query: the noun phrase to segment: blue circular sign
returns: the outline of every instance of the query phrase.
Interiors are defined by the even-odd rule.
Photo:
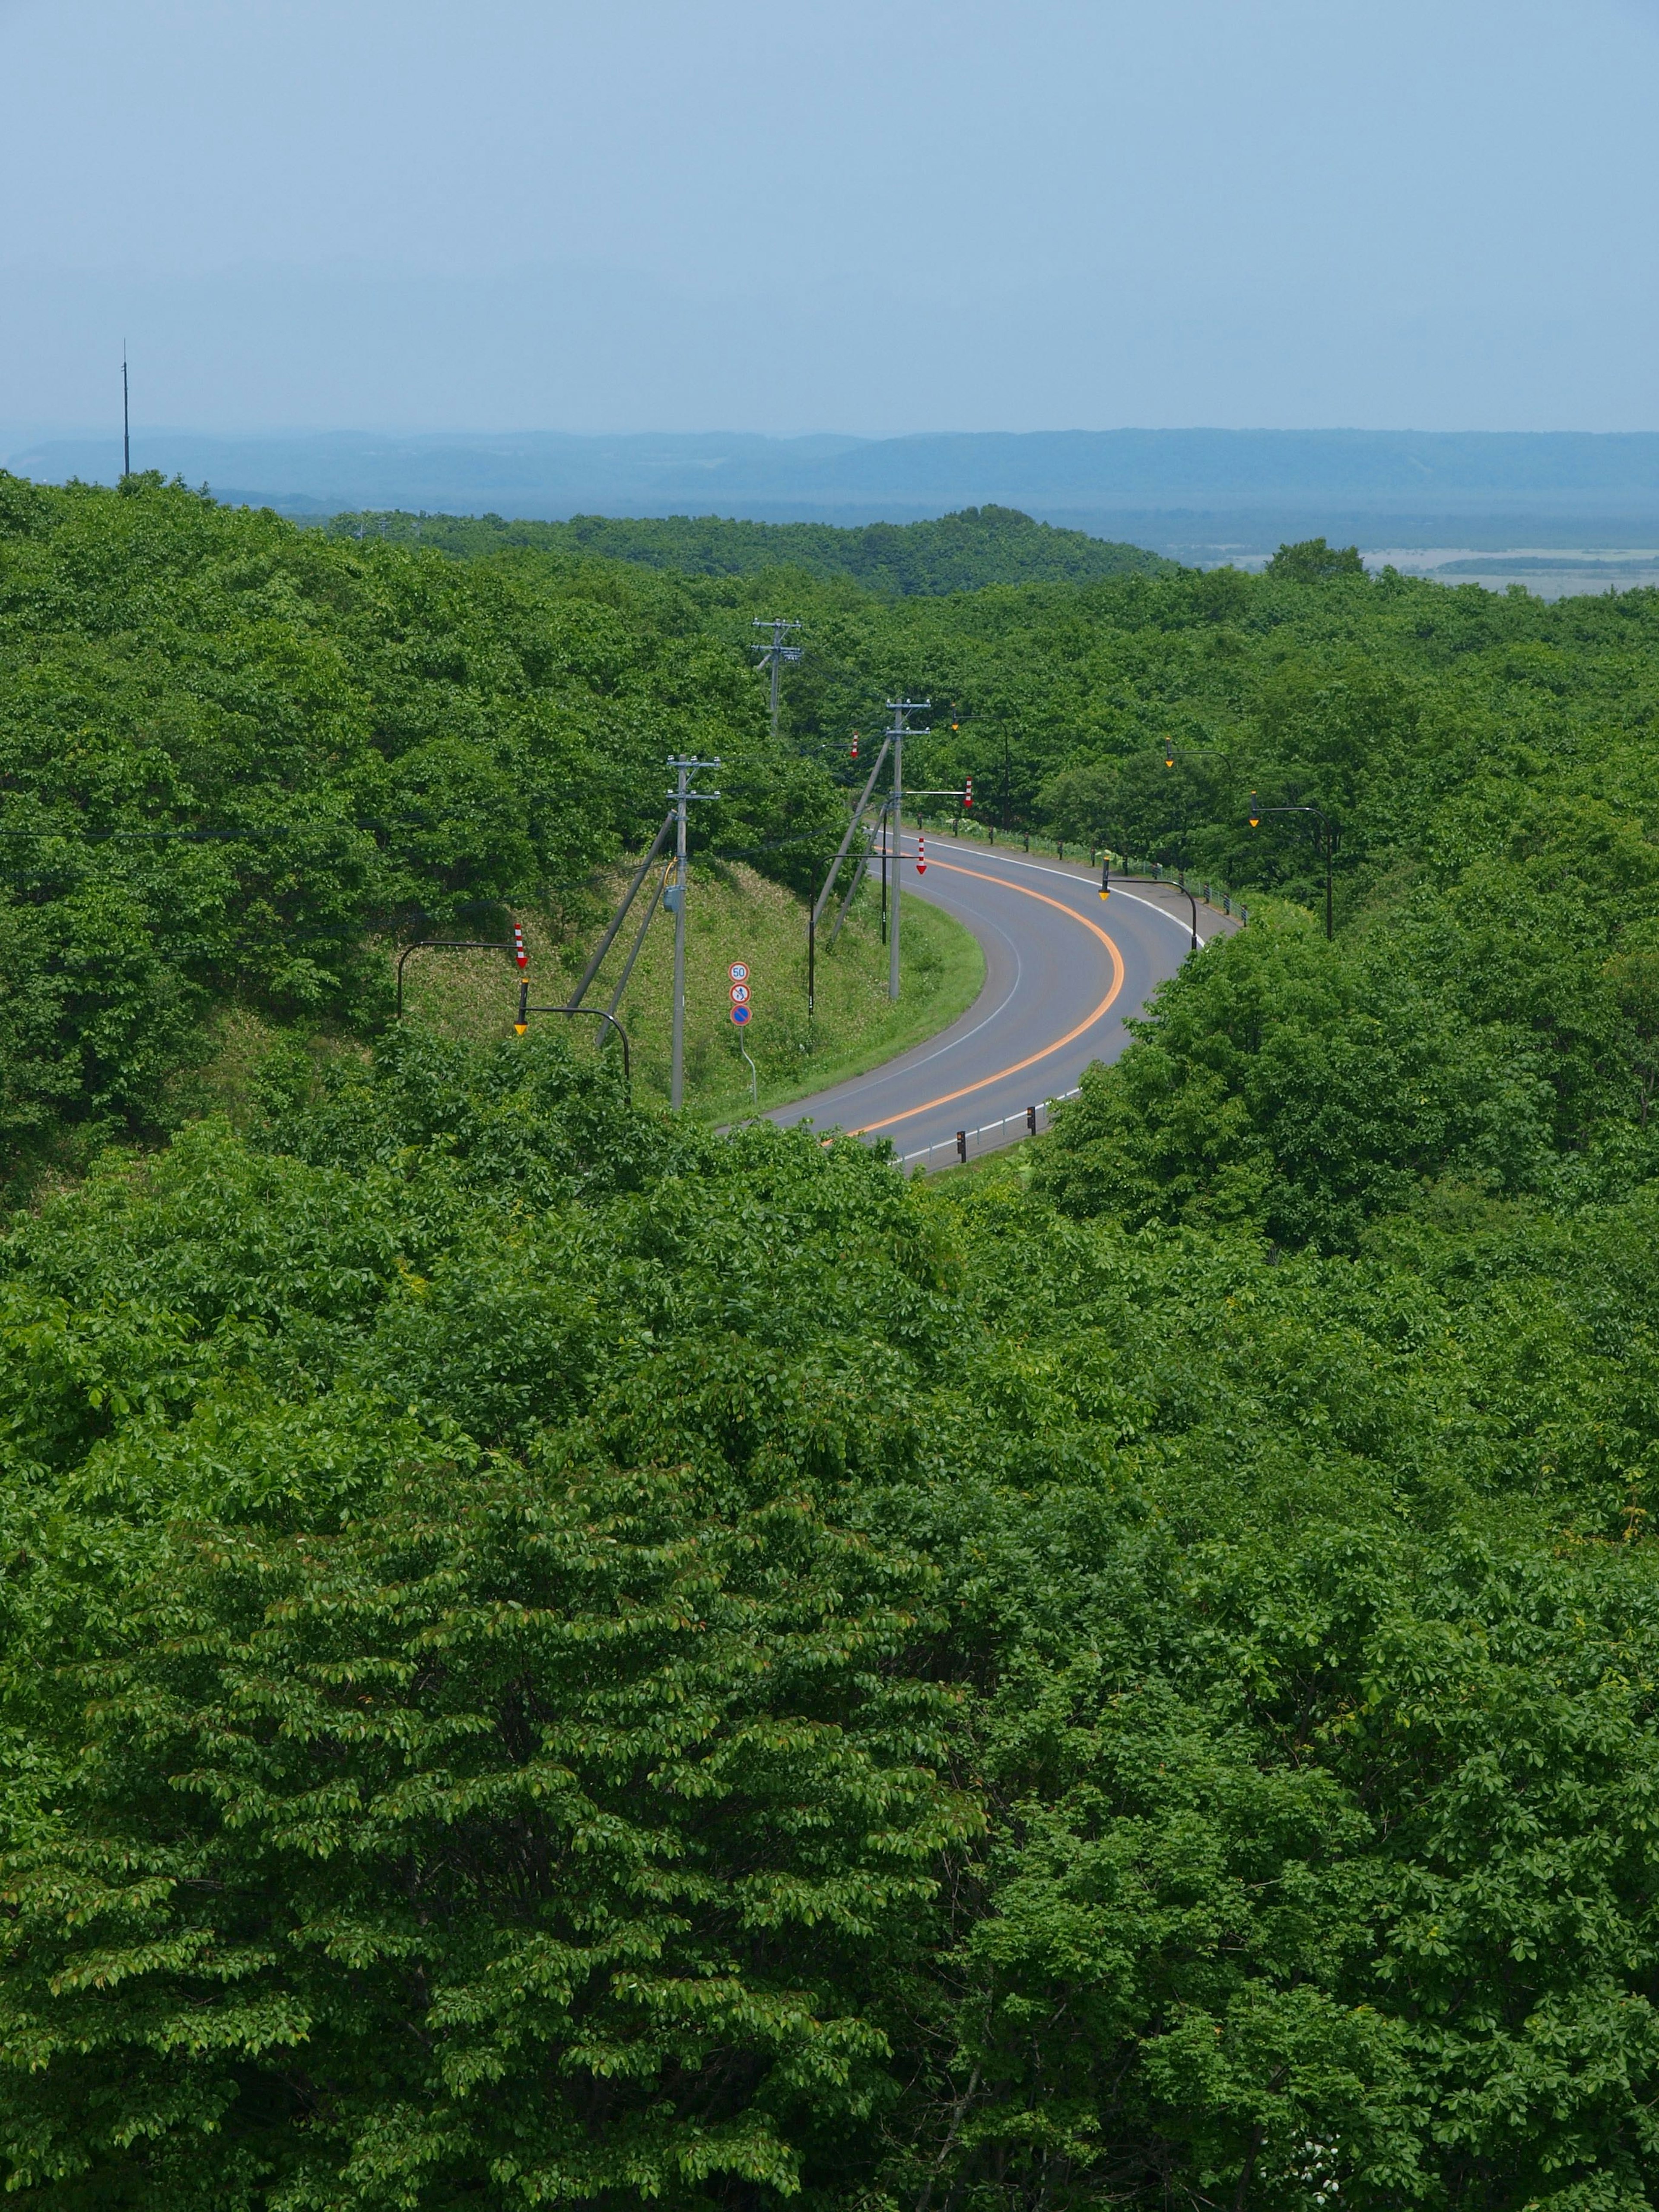
[[[740,1026],[749,1022],[751,1018],[751,1008],[746,1004],[737,1004],[731,1008],[731,1018],[733,1024]]]

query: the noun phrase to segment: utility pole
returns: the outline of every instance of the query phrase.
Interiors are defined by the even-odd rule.
[[[783,664],[797,664],[802,659],[804,648],[785,643],[786,633],[803,627],[799,621],[782,618],[754,618],[751,626],[769,630],[772,639],[768,647],[759,649],[758,666],[769,666],[769,699],[771,733],[775,738],[779,732],[781,672]]]
[[[124,339],[122,371],[123,379],[124,456],[124,477],[131,475],[130,422],[130,410],[127,356]]]
[[[929,710],[932,701],[908,701],[886,702],[894,717],[886,736],[893,749],[892,811],[894,830],[891,902],[889,940],[890,964],[889,991],[890,1001],[897,1001],[900,993],[900,911],[903,740],[906,734],[928,735],[928,730],[909,731],[907,718],[909,713]]]
[[[675,884],[663,894],[663,902],[675,915],[672,1042],[671,1106],[677,1110],[683,1104],[687,865],[687,810],[690,800],[719,799],[720,793],[690,791],[688,779],[701,769],[720,768],[720,760],[702,760],[690,757],[671,757],[667,764],[677,772],[677,788],[668,795],[675,801],[676,848]]]

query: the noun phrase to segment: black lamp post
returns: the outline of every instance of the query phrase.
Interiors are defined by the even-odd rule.
[[[1322,846],[1325,865],[1326,933],[1328,942],[1334,938],[1333,875],[1334,848],[1339,834],[1337,823],[1319,807],[1310,803],[1261,808],[1253,803],[1249,823],[1254,830],[1267,815],[1305,814],[1315,817],[1319,826],[1315,833],[1317,842]]]
[[[1194,895],[1184,883],[1184,869],[1175,887],[1188,899],[1191,914],[1190,950],[1198,951],[1201,942],[1196,927],[1196,902]],[[1103,900],[1109,896],[1111,889],[1109,869],[1110,854],[1109,847],[1103,850],[1102,879],[1098,896]]]

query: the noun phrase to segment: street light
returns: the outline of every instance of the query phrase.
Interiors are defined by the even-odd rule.
[[[1249,821],[1251,829],[1258,827],[1261,819],[1269,815],[1303,814],[1315,817],[1320,827],[1315,833],[1317,842],[1322,844],[1325,863],[1326,933],[1328,942],[1334,939],[1333,874],[1333,856],[1339,833],[1337,823],[1319,807],[1310,803],[1261,808],[1253,794]]]
[[[1191,913],[1190,950],[1195,951],[1200,948],[1200,941],[1196,926],[1196,902],[1194,895],[1182,879],[1173,886],[1188,898]],[[1103,851],[1102,879],[1098,895],[1102,900],[1109,899],[1110,894],[1109,860],[1110,855],[1109,848]]]
[[[1158,748],[1167,769],[1173,769],[1178,758],[1184,760],[1219,758],[1226,762],[1230,777],[1237,775],[1237,764],[1233,755],[1224,749],[1179,746],[1172,740],[1165,739]],[[1191,950],[1200,949],[1200,942],[1196,926],[1196,902],[1194,896],[1184,883],[1184,862],[1181,867],[1176,887],[1188,900],[1191,911]],[[1108,896],[1109,887],[1108,878],[1103,872],[1101,896]]]
[[[529,1003],[529,983],[522,983],[514,1027],[516,1035],[526,1035],[531,1016],[550,1015],[570,1018],[591,1018],[606,1024],[620,1041],[625,1097],[631,1107],[631,1074],[629,1046],[627,1032],[615,1015],[606,1010],[584,1006],[532,1006]]]

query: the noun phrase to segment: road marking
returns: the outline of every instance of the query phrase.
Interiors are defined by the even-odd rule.
[[[1060,877],[1071,883],[1094,884],[1093,876],[1077,873],[1067,868],[1050,866],[1028,859],[998,854],[997,858],[1005,865]],[[1111,896],[1123,897],[1163,916],[1184,934],[1189,936],[1188,925],[1176,913],[1142,896],[1114,888]],[[1206,908],[1206,917],[1216,921],[1217,928],[1212,931],[1212,936],[1219,933],[1219,917],[1214,915],[1213,909]],[[945,866],[950,864],[936,861],[933,866]],[[987,879],[1000,881],[1004,879],[994,877]],[[1200,939],[1201,945],[1209,939]]]
[[[1059,899],[996,875],[937,860],[933,865],[949,872],[963,873],[1048,904],[1093,933],[1106,948],[1115,973],[1111,987],[1098,1006],[1066,1035],[1034,1054],[980,1080],[901,1113],[860,1125],[853,1134],[870,1133],[939,1108],[1002,1080],[1032,1066],[1074,1041],[1108,1012],[1123,987],[1126,974],[1122,958],[1113,939],[1096,922]]]

